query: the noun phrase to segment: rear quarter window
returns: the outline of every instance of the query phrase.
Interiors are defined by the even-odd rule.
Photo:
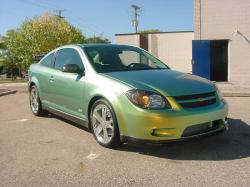
[[[55,53],[52,53],[49,55],[40,62],[41,65],[48,67],[52,67],[52,62],[54,54]]]

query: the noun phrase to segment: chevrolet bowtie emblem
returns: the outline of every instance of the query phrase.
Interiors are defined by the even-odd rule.
[[[205,99],[201,98],[196,99],[199,101],[203,101]]]

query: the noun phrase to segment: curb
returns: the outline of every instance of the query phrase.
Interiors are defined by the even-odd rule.
[[[1,91],[0,96],[3,96],[11,94],[14,94],[18,91],[14,90],[7,90],[9,91],[2,92]]]
[[[230,93],[229,92],[227,93],[223,93],[222,91],[222,95],[225,97],[250,97],[250,93],[242,93],[244,92],[238,93],[232,93],[234,92]]]

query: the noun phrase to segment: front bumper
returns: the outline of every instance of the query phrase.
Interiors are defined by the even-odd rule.
[[[140,139],[127,136],[121,136],[121,141],[124,142],[130,142],[143,143],[158,144],[162,144],[174,142],[186,141],[194,139],[196,139],[200,138],[217,134],[221,133],[227,130],[228,130],[228,124],[227,119],[220,127],[203,133],[197,134],[190,136],[183,137],[176,139],[158,140],[156,140]]]
[[[132,140],[141,141],[146,141],[159,143],[172,141],[183,140],[204,136],[220,132],[227,128],[227,123],[226,118],[228,114],[228,107],[227,103],[223,102],[217,102],[216,104],[206,107],[202,107],[194,109],[189,109],[157,110],[145,110],[137,107],[128,102],[124,102],[120,110],[116,108],[117,113],[116,113],[120,131],[122,141]],[[212,128],[206,131],[198,131],[198,133],[187,136],[183,136],[186,129],[190,127],[206,123],[214,122],[215,120],[217,124],[214,128]]]

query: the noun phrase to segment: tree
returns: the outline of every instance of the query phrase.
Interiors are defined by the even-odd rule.
[[[3,43],[3,38],[0,34],[0,75],[3,71],[4,66],[8,60],[7,57],[8,57],[7,52],[8,52],[6,48],[4,41]]]
[[[84,37],[79,29],[74,27],[66,20],[61,18],[61,19],[53,15],[47,13],[45,14],[26,21],[16,30],[9,30],[3,40],[9,52],[9,56],[13,60],[15,60],[15,64],[19,62],[19,67],[27,68],[31,64],[33,60],[33,54],[45,54],[53,49],[62,45],[74,43],[83,43]]]
[[[0,34],[0,51],[2,49],[6,49],[6,47],[3,40],[3,38]]]
[[[20,70],[20,67],[21,69],[19,62],[18,64],[18,59],[17,59],[7,50],[2,50],[0,54],[0,63],[1,69],[2,71],[4,67],[5,72],[7,69],[7,72],[11,73],[11,77],[13,78],[13,70]]]
[[[138,33],[148,33],[161,32],[159,29],[146,29],[148,30],[143,30]]]
[[[105,38],[102,36],[93,36],[95,37],[90,37],[85,39],[84,43],[110,43],[109,39]]]

